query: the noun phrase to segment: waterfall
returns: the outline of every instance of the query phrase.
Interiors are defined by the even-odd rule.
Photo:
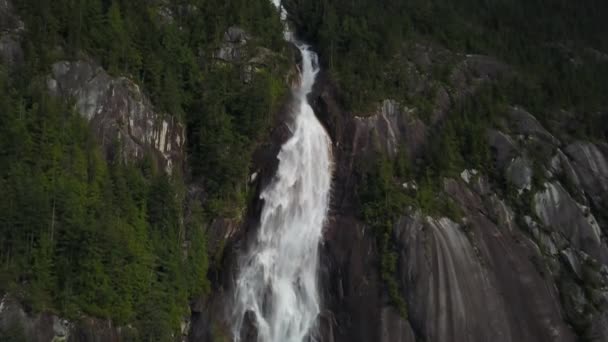
[[[279,163],[276,175],[261,194],[264,204],[256,237],[247,253],[240,261],[240,270],[236,280],[233,329],[234,340],[239,342],[245,316],[253,313],[259,342],[301,342],[314,333],[315,322],[320,311],[320,302],[317,287],[318,249],[322,234],[322,228],[327,215],[331,180],[331,142],[324,128],[317,119],[307,99],[319,69],[316,53],[308,46],[293,39],[293,35],[286,29],[285,38],[298,47],[302,55],[301,81],[294,91],[295,104],[293,113],[292,136],[282,147],[278,155]],[[285,12],[277,0],[273,0],[281,13],[281,17],[285,20]]]

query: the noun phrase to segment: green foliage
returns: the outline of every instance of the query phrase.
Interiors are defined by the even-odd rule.
[[[431,138],[424,158],[414,167],[410,166],[405,147],[400,147],[398,155],[391,157],[380,154],[372,165],[360,166],[361,178],[357,187],[357,193],[364,221],[373,229],[376,234],[380,257],[380,274],[387,287],[387,291],[393,304],[405,315],[405,304],[395,275],[398,258],[398,247],[392,237],[394,225],[401,216],[406,214],[406,207],[411,206],[420,210],[424,215],[439,216],[446,216],[455,221],[460,221],[463,215],[461,211],[443,191],[443,179],[457,177],[464,168],[473,168],[483,172],[491,168],[490,150],[486,140],[486,130],[488,126],[504,108],[502,97],[494,87],[485,87],[478,90],[478,96],[467,99],[458,104],[444,123]],[[402,188],[407,181],[410,188],[416,183],[416,190]]]
[[[400,287],[396,278],[396,270],[398,258],[397,247],[392,238],[393,228],[400,216],[404,213],[404,208],[413,200],[401,188],[396,179],[397,174],[406,174],[409,169],[406,156],[398,157],[394,163],[387,156],[379,155],[372,166],[363,172],[361,181],[357,188],[358,197],[362,207],[363,219],[368,224],[375,234],[380,256],[379,268],[381,277],[386,285],[388,294],[391,301],[403,317],[407,317],[407,310],[405,301],[402,297]]]
[[[0,340],[6,342],[26,342],[27,340],[25,333],[24,327],[16,320],[12,320],[7,322],[6,326],[0,331]]]
[[[25,41],[32,44],[26,50],[27,58],[33,65],[26,67],[26,81],[36,74],[48,73],[48,64],[59,59],[79,58],[84,53],[94,59],[112,74],[127,75],[142,86],[159,110],[168,112],[187,124],[188,161],[192,166],[192,177],[204,184],[209,198],[204,204],[205,211],[212,215],[239,216],[243,210],[248,161],[254,147],[267,132],[271,123],[271,114],[276,110],[287,89],[284,79],[289,64],[280,56],[288,51],[282,35],[283,28],[275,8],[269,0],[239,0],[227,2],[223,0],[158,1],[103,0],[58,0],[50,1],[26,0],[18,3],[28,30]],[[244,29],[253,37],[248,41],[242,60],[233,64],[216,62],[214,55],[224,41],[224,34],[230,26],[238,26]],[[270,49],[277,54],[267,54],[262,66],[249,68],[245,63],[258,53],[261,46]],[[248,69],[251,77],[244,76]]]
[[[521,105],[533,102],[544,112],[556,107],[575,108],[591,117],[596,109],[606,105],[608,62],[593,56],[608,51],[608,44],[605,38],[608,27],[605,15],[608,11],[608,4],[602,0],[592,0],[580,3],[557,0],[525,0],[507,1],[465,0],[454,2],[435,0],[411,0],[405,1],[383,0],[285,0],[297,32],[306,40],[315,44],[324,63],[330,70],[343,93],[344,105],[353,110],[365,112],[381,100],[388,98],[404,100],[403,83],[407,78],[402,66],[409,46],[406,41],[417,42],[421,40],[437,43],[455,52],[485,54],[495,57],[517,67],[528,77],[530,86],[519,90]],[[445,70],[438,70],[433,77],[440,80],[445,79]],[[581,130],[597,131],[597,127],[587,126]]]
[[[85,314],[114,320],[116,324],[131,324],[138,329],[137,339],[149,341],[172,340],[183,317],[188,315],[188,300],[211,290],[207,275],[209,264],[204,226],[216,215],[240,216],[245,206],[248,162],[255,146],[267,134],[273,113],[286,93],[287,60],[281,55],[288,51],[282,36],[282,27],[273,5],[268,0],[201,0],[179,1],[83,0],[26,0],[16,3],[27,28],[23,33],[25,64],[9,73],[0,66],[0,211],[0,289],[12,289],[33,310],[50,310],[75,319]],[[59,60],[91,58],[112,74],[127,76],[140,85],[160,112],[166,112],[187,125],[188,159],[192,172],[186,176],[202,183],[206,192],[205,203],[186,202],[180,170],[172,177],[159,173],[150,158],[134,164],[106,159],[89,130],[87,123],[63,101],[47,96],[44,81],[52,63]],[[242,62],[217,63],[213,56],[224,40],[224,32],[233,25],[244,28],[252,37],[247,43]],[[250,67],[243,64],[260,51],[260,47],[270,48],[261,65]]]
[[[490,150],[486,135],[487,129],[493,125],[504,111],[506,107],[504,98],[498,87],[490,85],[479,88],[476,95],[465,99],[456,105],[442,125],[434,131],[427,148],[424,163],[418,171],[418,177],[427,179],[427,184],[434,177],[457,177],[463,169],[469,168],[484,172],[489,172],[492,166]]]
[[[99,147],[89,132],[86,122],[65,103],[48,95],[35,84],[27,88],[16,87],[6,73],[0,71],[0,152],[0,235],[1,289],[19,288],[15,292],[32,309],[58,311],[71,318],[79,318],[82,314],[111,318],[118,324],[136,323],[142,327],[156,327],[158,331],[141,329],[145,340],[167,340],[179,327],[180,320],[187,312],[189,298],[208,292],[206,244],[199,205],[190,215],[185,228],[181,221],[185,201],[178,180],[149,171],[145,164],[137,165],[106,162]],[[148,335],[151,331],[167,335]]]
[[[206,188],[210,193],[210,205],[206,208],[209,215],[221,215],[231,217],[239,217],[245,205],[247,181],[250,156],[256,146],[268,133],[272,122],[271,117],[285,93],[285,87],[279,77],[279,72],[260,70],[253,73],[252,78],[247,84],[240,80],[241,69],[235,65],[225,65],[221,68],[216,68],[208,74],[204,94],[194,107],[203,109],[188,122],[190,132],[191,156],[191,164],[193,176],[202,178]]]

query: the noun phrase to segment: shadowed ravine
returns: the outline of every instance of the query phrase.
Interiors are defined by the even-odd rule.
[[[240,341],[244,318],[248,312],[254,314],[258,341],[271,342],[299,342],[311,334],[320,308],[317,285],[318,257],[318,248],[322,233],[322,227],[327,213],[331,179],[331,142],[325,130],[316,117],[307,99],[314,83],[318,70],[317,56],[308,46],[292,39],[292,35],[286,30],[285,38],[298,47],[302,55],[301,83],[294,91],[295,109],[293,113],[292,136],[282,147],[278,156],[279,167],[273,180],[261,194],[264,204],[257,235],[247,254],[242,256],[235,294],[233,330],[234,340]]]

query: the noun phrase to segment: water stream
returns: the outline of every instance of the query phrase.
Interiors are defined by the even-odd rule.
[[[260,195],[264,202],[256,238],[246,255],[242,258],[236,283],[233,332],[235,341],[242,341],[240,336],[246,314],[254,315],[259,342],[301,342],[309,336],[314,335],[315,322],[320,311],[320,302],[317,286],[318,250],[328,209],[332,167],[331,158],[331,141],[322,125],[317,119],[307,98],[314,84],[319,68],[316,54],[307,45],[295,40],[287,28],[285,38],[298,47],[302,55],[301,76],[300,84],[293,91],[295,100],[291,137],[282,147],[278,155],[279,165],[275,177]],[[277,0],[273,0],[285,20],[285,13]]]

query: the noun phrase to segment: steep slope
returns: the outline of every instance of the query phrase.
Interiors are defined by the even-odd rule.
[[[374,40],[349,20],[359,8],[353,2],[344,13],[332,11],[331,3],[314,5],[312,1],[286,1],[302,36],[317,42],[329,71],[321,75],[311,101],[334,141],[335,173],[330,214],[321,249],[322,307],[317,326],[321,341],[545,341],[606,340],[605,322],[607,289],[605,197],[604,188],[606,151],[606,102],[599,95],[602,85],[598,78],[586,85],[590,96],[577,99],[573,87],[585,78],[588,69],[603,74],[606,63],[586,49],[557,57],[536,72],[530,68],[549,56],[534,50],[534,40],[555,37],[547,32],[521,44],[534,58],[530,63],[495,51],[497,56],[453,52],[432,39],[436,37],[408,36],[396,54],[383,55],[385,68],[375,69],[362,57],[379,51],[339,50],[361,39]],[[230,300],[215,298],[194,323],[191,340],[217,340],[224,318],[211,314]],[[560,86],[543,73],[559,67],[575,72]],[[227,262],[221,289],[223,295],[231,293],[231,263]],[[256,341],[256,322],[249,316],[247,340]],[[376,110],[364,109],[384,97]],[[336,36],[346,32],[356,36],[343,38]],[[583,65],[573,68],[572,59]],[[489,53],[497,46],[484,46]]]
[[[0,340],[173,340],[186,338],[190,316],[189,300],[209,293],[208,270],[219,268],[222,252],[220,241],[230,235],[222,229],[224,221],[237,227],[244,217],[253,152],[265,140],[275,112],[291,81],[287,58],[292,52],[282,43],[279,18],[271,15],[272,5],[265,1],[247,5],[194,1],[188,5],[158,1],[142,3],[127,1],[4,1],[0,2],[0,166],[0,193],[0,260]],[[226,14],[226,18],[208,24],[205,13]]]
[[[399,150],[407,150],[409,162],[424,165],[425,154],[431,153],[438,137],[450,129],[450,115],[461,121],[459,103],[483,96],[484,85],[500,82],[496,72],[509,73],[509,68],[486,56],[459,56],[462,62],[451,66],[450,77],[444,87],[450,96],[444,102],[439,95],[432,100],[432,121],[419,120],[420,108],[388,100],[371,117],[354,117],[340,109],[336,88],[329,81],[317,91],[317,108],[336,142],[337,174],[330,221],[322,254],[326,304],[324,329],[326,341],[573,341],[579,339],[601,341],[606,339],[605,323],[608,276],[606,261],[605,221],[601,218],[606,209],[603,188],[606,175],[606,142],[601,140],[595,143],[552,134],[522,107],[506,105],[499,108],[496,123],[481,131],[480,142],[490,157],[480,170],[462,169],[442,173],[431,191],[434,201],[448,200],[448,206],[429,205],[427,199],[429,170],[421,180],[415,173],[403,174],[389,172],[388,189],[382,194],[396,206],[402,194],[407,200],[394,213],[381,198],[379,215],[391,221],[389,257],[394,261],[393,267],[386,269],[382,238],[377,238],[377,226],[369,220],[365,210],[365,165],[378,158],[386,158],[380,169],[399,163]],[[416,70],[425,70],[417,61],[434,60],[433,49],[416,49],[410,61]],[[408,86],[423,89],[437,80],[419,78]],[[445,149],[439,159],[454,158]],[[396,281],[396,293],[391,293],[391,278]],[[402,304],[394,300],[395,295],[404,299]],[[381,170],[375,177],[387,177]],[[394,276],[385,276],[387,269]]]
[[[608,135],[606,3],[599,0],[578,4],[556,1],[416,1],[284,0],[289,22],[319,55],[322,71],[311,93],[289,96],[287,89],[301,84],[299,71],[312,61],[282,40],[279,16],[268,0],[116,1],[0,1],[0,192],[0,339],[92,341],[154,340],[229,341],[238,333],[241,341],[258,341],[269,334],[259,323],[282,319],[306,323],[299,331],[321,341],[608,341]],[[280,260],[284,273],[272,273],[289,291],[315,297],[305,312],[291,312],[279,318],[235,306],[235,292],[257,289],[247,302],[271,308],[268,283],[245,284],[260,275],[254,261],[265,253],[251,247],[268,212],[271,201],[264,189],[272,189],[277,177],[315,171],[315,158],[291,160],[299,169],[283,170],[284,144],[294,147],[293,116],[301,103],[309,103],[332,140],[333,175],[328,217],[321,232],[318,217],[301,217],[301,207],[269,219],[301,218],[321,241],[306,265],[319,264],[293,276],[292,260]],[[294,252],[316,247],[291,238]],[[271,229],[260,246],[282,236]],[[309,198],[294,193],[289,202],[305,201]],[[238,273],[253,264],[243,279]]]

